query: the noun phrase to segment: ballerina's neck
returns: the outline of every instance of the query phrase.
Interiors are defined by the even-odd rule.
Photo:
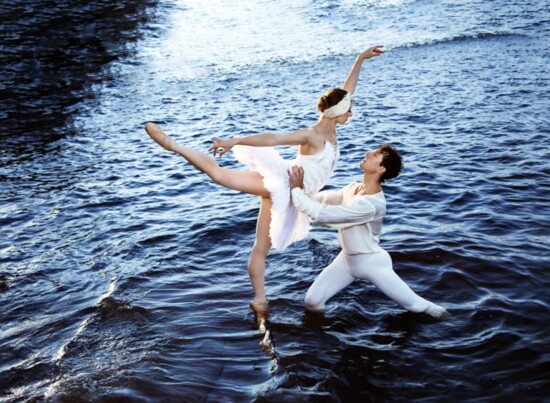
[[[331,147],[331,149],[333,149],[337,146],[331,142],[327,140],[325,140],[323,146],[315,152],[307,154],[303,153],[302,146],[300,146],[299,150],[298,155],[302,157],[313,157],[324,152],[325,151],[327,147]]]
[[[325,142],[329,142],[334,145],[336,145],[337,140],[336,139],[336,127],[329,127],[325,125],[321,126],[322,125],[315,125],[310,128],[316,133],[316,134],[323,138]]]

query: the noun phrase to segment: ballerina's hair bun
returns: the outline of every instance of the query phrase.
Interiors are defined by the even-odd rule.
[[[317,105],[318,110],[321,112],[339,103],[344,97],[347,93],[347,91],[339,88],[332,88],[327,91],[324,95],[319,98]]]

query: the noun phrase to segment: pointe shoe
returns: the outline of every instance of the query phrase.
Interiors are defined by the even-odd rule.
[[[145,130],[150,137],[158,144],[162,147],[169,151],[173,151],[173,145],[174,141],[159,128],[156,124],[149,122],[145,126]]]

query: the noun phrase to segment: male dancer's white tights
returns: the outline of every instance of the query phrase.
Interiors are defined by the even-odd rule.
[[[372,283],[391,299],[406,309],[413,312],[425,312],[436,317],[440,317],[447,313],[445,309],[417,295],[393,270],[391,257],[384,249],[379,252],[368,254],[349,255],[341,251],[334,261],[322,271],[306,293],[305,302],[306,308],[313,310],[323,310],[327,301],[338,292],[357,279],[367,280]]]

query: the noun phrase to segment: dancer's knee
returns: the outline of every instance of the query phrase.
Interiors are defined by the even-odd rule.
[[[256,240],[253,247],[252,248],[251,254],[251,258],[266,258],[269,252],[270,248],[270,244],[265,242],[263,242]]]
[[[250,256],[248,264],[249,272],[258,272],[265,273],[266,258],[269,252],[270,248],[269,238],[265,239],[257,236],[254,244],[251,250]]]
[[[265,258],[268,254],[270,250],[271,246],[271,240],[268,231],[262,226],[266,223],[259,222],[257,226],[262,227],[257,230],[256,237],[254,244],[252,248],[251,256],[257,255]]]
[[[204,172],[205,173],[215,182],[222,185],[225,185],[226,179],[226,175],[224,175],[223,171],[215,162],[211,162],[213,163],[208,165],[210,166],[205,167]]]
[[[313,311],[320,311],[324,310],[325,304],[322,300],[318,294],[317,296],[311,287],[307,292],[305,297],[304,300],[304,305],[305,309]]]

